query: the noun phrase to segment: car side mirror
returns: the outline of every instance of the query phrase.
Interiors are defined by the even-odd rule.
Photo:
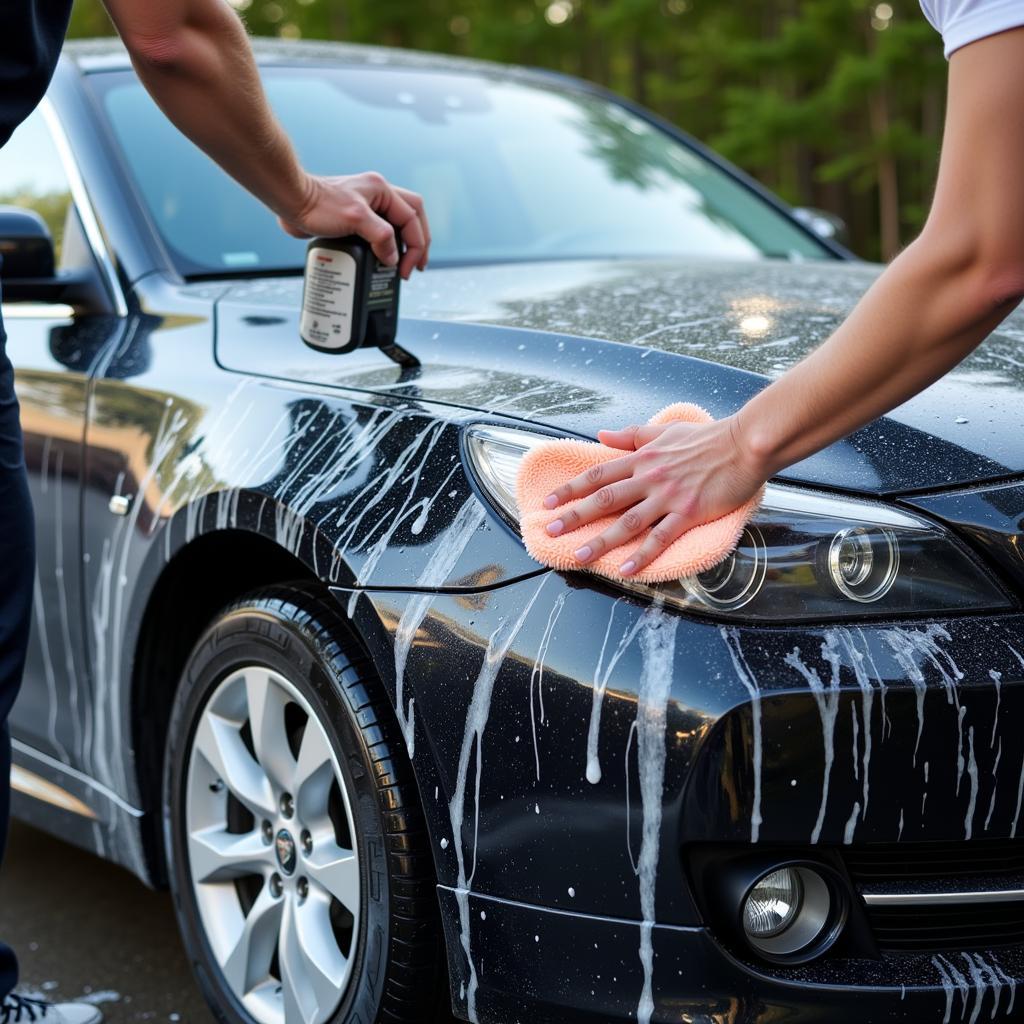
[[[0,205],[0,284],[4,303],[28,302],[69,305],[84,311],[97,309],[97,288],[94,274],[87,271],[57,271],[53,240],[45,221],[35,211],[21,207]]]
[[[28,279],[45,279],[55,277],[55,259],[53,241],[46,223],[35,211],[14,206],[0,206],[0,256],[3,262],[2,272],[5,283]]]
[[[845,246],[849,246],[849,233],[848,226],[842,218],[828,211],[812,207],[798,207],[793,209],[793,215],[813,232],[824,239],[837,242]]]

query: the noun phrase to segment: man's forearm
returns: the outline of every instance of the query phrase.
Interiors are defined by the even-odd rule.
[[[127,18],[119,16],[132,0],[110,0],[108,7],[127,46],[140,79],[169,119],[189,138],[266,205],[285,220],[296,220],[310,200],[311,183],[298,161],[288,139],[268,106],[242,22],[223,0],[191,0],[187,4],[159,5],[141,21],[134,9]]]
[[[431,232],[421,196],[370,172],[329,177],[305,173],[289,140],[269,107],[245,30],[239,18],[223,0],[103,0],[142,82],[170,120],[229,174],[279,216],[282,228],[296,237],[358,235],[369,241],[378,259],[398,266],[403,277],[427,267]],[[399,251],[396,230],[400,233],[403,252]]]

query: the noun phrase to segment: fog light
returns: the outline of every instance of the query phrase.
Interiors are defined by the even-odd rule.
[[[828,566],[831,580],[840,592],[852,600],[862,603],[869,603],[879,600],[889,591],[895,581],[899,566],[899,546],[892,531],[881,527],[853,527],[841,531],[834,536],[829,547]]]
[[[830,886],[818,871],[803,865],[791,865],[776,869],[762,876],[749,890],[742,904],[742,923],[746,940],[755,951],[769,959],[778,961],[801,962],[823,953],[839,934],[845,919],[844,909],[833,896]]]
[[[786,930],[799,912],[803,898],[801,881],[797,871],[791,868],[783,868],[769,874],[756,883],[745,901],[743,911],[744,929],[748,937],[755,939],[771,938]]]

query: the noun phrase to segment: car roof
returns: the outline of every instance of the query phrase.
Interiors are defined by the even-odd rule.
[[[473,73],[489,77],[528,78],[536,82],[560,79],[568,84],[569,78],[540,70],[464,57],[387,47],[327,41],[301,40],[287,40],[264,37],[252,37],[251,42],[258,61],[262,65],[313,65],[324,64]],[[65,45],[63,54],[85,73],[131,69],[131,63],[126,49],[118,37],[68,41]]]

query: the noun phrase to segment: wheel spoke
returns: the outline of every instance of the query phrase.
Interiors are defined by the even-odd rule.
[[[218,715],[207,712],[201,719],[194,741],[195,750],[199,752],[235,797],[254,814],[261,817],[272,817],[274,812],[274,798],[270,784],[265,773],[252,757],[242,740],[236,724]]]
[[[333,843],[328,843],[324,848],[318,843],[312,854],[304,859],[304,869],[310,878],[328,894],[334,897],[354,915],[359,909],[360,880],[358,860],[353,850],[346,850]]]
[[[272,897],[268,886],[264,886],[244,921],[237,939],[222,966],[225,978],[238,996],[243,996],[268,976],[281,929],[283,901]]]
[[[197,883],[219,882],[255,874],[261,874],[272,865],[273,848],[267,845],[258,831],[242,834],[229,833],[219,826],[193,831],[189,836],[189,861],[193,880]]]
[[[299,751],[293,791],[296,805],[296,812],[300,820],[311,826],[328,817],[326,812],[330,788],[335,776],[332,752],[323,730],[311,720],[304,731]]]
[[[302,954],[297,937],[294,919],[295,909],[293,905],[289,905],[284,916],[278,950],[284,1009],[284,1018],[287,1024],[310,1024],[316,1017],[317,1008],[314,997],[308,986],[308,981]]]
[[[342,994],[346,977],[347,960],[338,948],[330,922],[328,901],[310,898],[301,906],[293,903],[287,908],[282,925],[279,953],[285,1009],[285,1019],[291,1024],[293,1010],[299,1013],[299,1019],[307,1024],[325,1020],[335,1008]]]
[[[286,692],[272,681],[267,671],[253,666],[245,671],[245,683],[253,745],[259,763],[272,781],[282,791],[290,791],[297,763],[291,753],[285,726],[285,709],[290,700]]]
[[[316,996],[319,1014],[321,1020],[333,1011],[341,997],[346,975],[347,960],[339,948],[331,925],[329,900],[310,897],[304,904],[294,907],[294,921],[296,936],[307,966],[307,979]]]

